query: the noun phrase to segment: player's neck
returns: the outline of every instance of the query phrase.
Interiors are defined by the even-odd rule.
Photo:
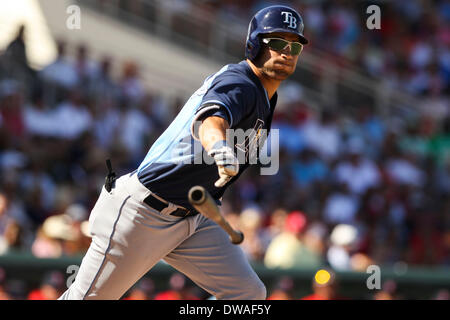
[[[266,90],[268,95],[269,100],[272,98],[281,83],[281,80],[277,80],[269,78],[257,67],[255,65],[252,61],[248,60],[247,61],[253,72],[254,72],[261,82],[261,83]]]

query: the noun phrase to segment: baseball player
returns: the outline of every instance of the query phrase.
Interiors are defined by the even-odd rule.
[[[277,99],[277,89],[282,81],[289,77],[295,70],[298,58],[307,40],[303,35],[303,20],[297,11],[285,6],[271,6],[258,11],[249,24],[245,53],[246,59],[237,64],[230,64],[206,79],[203,85],[193,94],[167,129],[154,143],[137,170],[116,179],[111,169],[99,198],[92,211],[89,220],[92,242],[82,262],[75,281],[59,299],[118,299],[161,259],[189,277],[199,286],[218,299],[266,299],[265,286],[251,267],[240,247],[230,243],[228,236],[217,224],[198,213],[190,204],[187,197],[189,189],[197,184],[203,186],[219,204],[224,191],[240,176],[250,163],[239,161],[234,143],[227,140],[227,129],[259,130],[264,129],[269,130]],[[210,164],[202,160],[205,152],[211,160]],[[241,150],[248,155],[252,151],[244,146]]]

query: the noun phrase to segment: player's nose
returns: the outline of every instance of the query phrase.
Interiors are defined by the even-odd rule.
[[[281,57],[286,61],[290,63],[291,62],[294,60],[294,56],[291,53],[290,48],[288,49],[284,49],[281,53]]]
[[[288,44],[285,48],[281,50],[282,55],[291,56],[291,44]]]

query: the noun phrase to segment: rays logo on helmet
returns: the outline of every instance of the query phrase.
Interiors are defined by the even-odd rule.
[[[297,29],[297,19],[293,16],[292,12],[288,12],[284,11],[280,13],[284,16],[284,23],[289,23],[288,27],[293,29]]]

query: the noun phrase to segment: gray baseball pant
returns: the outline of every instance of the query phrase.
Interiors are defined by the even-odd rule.
[[[182,218],[169,215],[177,208],[172,204],[160,212],[148,206],[143,201],[151,192],[137,179],[137,173],[122,176],[116,180],[114,188],[109,193],[104,186],[89,218],[89,224],[92,241],[73,283],[62,295],[59,299],[79,300],[84,299],[120,299],[126,291],[151,269],[158,261],[162,259],[195,282],[199,286],[218,299],[257,299],[262,300],[266,298],[266,288],[250,265],[241,248],[230,243],[228,235],[217,224],[201,215]]]

